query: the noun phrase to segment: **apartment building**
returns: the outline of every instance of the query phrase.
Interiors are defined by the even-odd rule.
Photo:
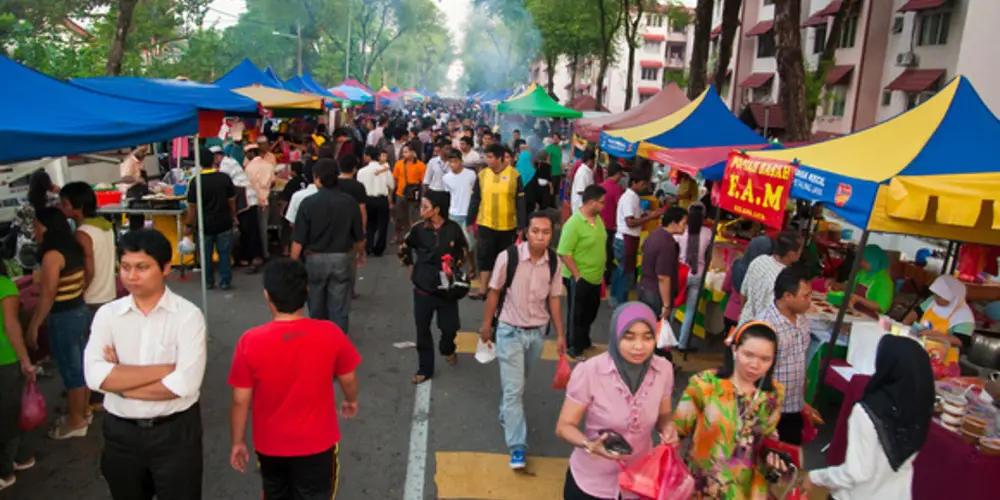
[[[821,102],[813,125],[814,140],[846,134],[879,123],[924,101],[957,74],[968,76],[992,109],[1000,110],[1000,91],[995,83],[1000,75],[1000,67],[984,62],[990,60],[990,49],[1000,46],[1000,32],[991,25],[1000,17],[1000,0],[862,0],[855,14],[845,19],[840,38],[828,41],[828,33],[834,17],[843,7],[843,0],[802,0],[802,48],[809,70],[814,69],[826,44],[836,42],[835,64],[826,74]],[[722,90],[722,95],[738,115],[773,136],[780,136],[785,126],[784,114],[779,101],[779,77],[777,73],[773,28],[774,0],[744,0],[739,34],[734,41],[733,81],[737,82],[734,88]]]
[[[690,60],[693,36],[693,24],[681,27],[671,25],[666,15],[666,7],[659,7],[643,14],[639,27],[640,42],[635,52],[633,71],[632,100],[633,106],[645,101],[661,90],[667,83],[683,79]],[[589,58],[578,62],[576,78],[576,88],[571,88],[572,64],[565,56],[560,58],[554,69],[554,92],[561,103],[567,104],[584,95],[596,96],[599,65],[597,58]],[[605,90],[603,107],[612,112],[620,112],[625,110],[628,73],[628,51],[625,39],[621,36],[615,45],[615,61],[608,69],[603,84]],[[534,81],[542,85],[546,84],[548,69],[543,61],[533,65],[531,76]]]

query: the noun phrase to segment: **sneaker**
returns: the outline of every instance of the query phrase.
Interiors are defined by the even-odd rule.
[[[227,283],[228,284],[222,284],[220,285],[220,289],[223,291],[228,291],[231,289],[231,285]]]
[[[526,466],[526,460],[525,451],[517,449],[510,453],[510,460],[509,465],[512,470],[523,470]]]

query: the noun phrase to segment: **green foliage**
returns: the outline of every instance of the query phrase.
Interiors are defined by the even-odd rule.
[[[805,78],[805,88],[807,116],[810,124],[815,118],[818,107],[826,105],[824,92],[825,88],[825,77],[826,71],[835,64],[835,60],[820,62],[824,70],[821,72],[816,72],[814,66],[809,63],[808,59],[804,59],[803,63]]]
[[[690,9],[686,7],[683,1],[679,0],[669,0],[667,3],[667,9],[666,16],[671,26],[676,30],[683,30],[694,21],[694,17]]]
[[[528,80],[528,69],[533,58],[537,56],[543,41],[529,11],[525,7],[524,3],[516,0],[478,0],[466,23],[466,33],[461,53],[464,70],[459,87],[465,90],[494,90],[509,89]]]
[[[689,78],[689,72],[686,70],[674,70],[668,69],[664,71],[664,86],[665,86],[672,82],[682,89],[687,89]]]

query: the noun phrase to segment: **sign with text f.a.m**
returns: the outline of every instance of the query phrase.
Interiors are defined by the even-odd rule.
[[[729,154],[719,195],[719,207],[745,218],[760,222],[768,226],[780,229],[783,225],[785,209],[794,177],[796,166],[787,162],[751,158],[741,152],[735,151]]]

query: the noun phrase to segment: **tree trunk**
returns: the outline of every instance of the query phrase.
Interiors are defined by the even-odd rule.
[[[117,18],[111,46],[109,50],[106,71],[107,75],[112,76],[117,76],[121,74],[123,60],[125,53],[125,42],[132,23],[133,13],[136,6],[139,0],[118,0],[118,14]]]
[[[713,78],[713,82],[717,90],[721,96],[722,89],[725,84],[726,77],[733,54],[733,44],[739,23],[740,12],[742,0],[724,0],[722,13],[719,52],[715,73]]]
[[[635,17],[631,18],[631,12],[632,0],[622,0],[622,4],[627,16],[625,23],[625,40],[627,44],[628,56],[626,83],[626,91],[624,105],[624,110],[630,109],[632,105],[634,86],[634,70],[635,56],[638,32],[640,23],[644,13],[644,0],[635,0]]]
[[[694,39],[690,67],[689,79],[687,93],[689,98],[693,99],[702,93],[707,85],[707,66],[711,33],[714,2],[713,0],[698,0],[695,15]]]
[[[547,80],[546,85],[546,89],[549,94],[554,96],[554,76],[558,62],[558,54],[551,54],[545,59],[546,67],[546,76]]]
[[[610,64],[611,54],[615,36],[622,23],[623,16],[626,10],[617,3],[618,11],[615,19],[615,23],[611,26],[608,25],[606,0],[596,0],[598,6],[600,34],[601,38],[601,55],[599,63],[599,71],[597,81],[597,91],[595,97],[595,109],[599,109],[604,101],[604,82],[608,68]]]
[[[801,3],[797,0],[777,0],[775,4],[774,32],[776,44],[776,61],[780,81],[779,94],[786,121],[785,140],[791,142],[804,142],[810,139],[811,133],[808,115],[805,85],[805,75],[800,31],[801,13]]]
[[[574,54],[571,59],[571,63],[570,76],[571,79],[570,84],[570,90],[569,97],[567,102],[570,103],[574,100],[575,96],[577,76],[578,65],[580,56],[578,54]]]
[[[835,15],[827,35],[827,39],[817,65],[813,72],[813,81],[825,81],[826,75],[835,62],[835,52],[839,43],[845,22],[848,19],[852,16],[857,15],[861,2],[858,0],[845,0],[841,8]],[[816,108],[807,109],[809,123],[812,124],[815,118],[817,112]]]

